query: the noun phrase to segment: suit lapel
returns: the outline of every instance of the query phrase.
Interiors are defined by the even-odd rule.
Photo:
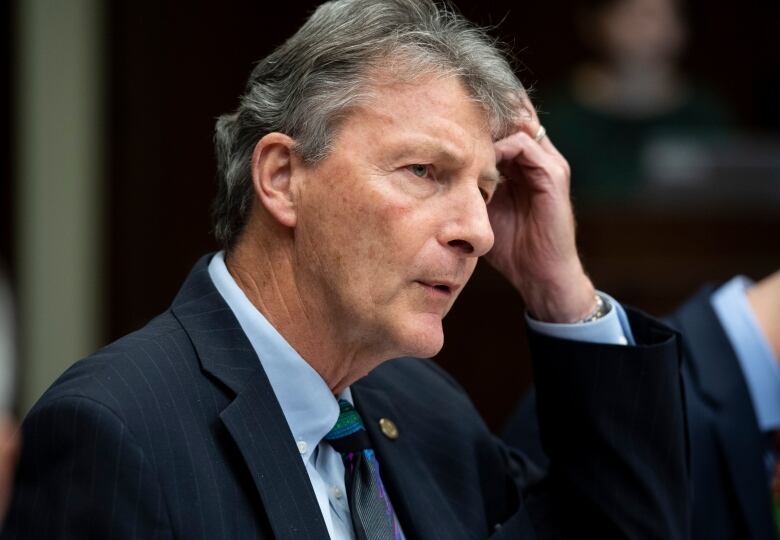
[[[700,389],[716,410],[716,428],[719,441],[726,455],[726,461],[742,513],[754,538],[771,536],[772,522],[768,488],[763,490],[755,487],[768,485],[767,473],[764,467],[764,449],[763,442],[746,384],[736,355],[709,301],[713,289],[707,287],[691,301],[680,309],[672,323],[682,330],[687,351],[687,360]]]
[[[235,441],[248,467],[255,485],[259,492],[275,537],[279,539],[328,538],[328,533],[308,476],[280,408],[267,382],[258,377],[247,385],[244,391],[221,413],[220,417]]]
[[[463,531],[447,529],[456,526],[450,508],[445,504],[446,496],[435,496],[436,483],[424,466],[409,436],[405,437],[403,420],[390,398],[384,390],[366,384],[364,379],[350,386],[356,407],[360,412],[378,458],[382,479],[389,493],[392,504],[407,538],[460,538],[467,534]],[[379,424],[380,418],[387,418],[396,423],[400,434],[394,441],[383,434]]]
[[[233,401],[221,412],[220,417],[243,457],[262,502],[275,537],[281,539],[314,538],[328,538],[328,533],[308,476],[283,413],[265,373],[255,352],[233,314],[213,285],[206,269],[211,256],[205,256],[198,262],[175,299],[172,310],[190,337],[199,357],[202,369],[235,394]]]

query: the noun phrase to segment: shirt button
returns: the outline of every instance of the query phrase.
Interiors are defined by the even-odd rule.
[[[304,454],[307,452],[308,446],[306,442],[304,441],[297,441],[297,446],[300,453],[300,454]]]
[[[341,500],[343,496],[343,493],[341,489],[337,486],[333,486],[332,489],[332,494],[337,500]]]

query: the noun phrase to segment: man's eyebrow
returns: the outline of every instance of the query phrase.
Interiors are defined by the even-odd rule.
[[[463,164],[463,159],[459,154],[442,145],[433,143],[435,144],[425,145],[427,150],[431,151],[439,157],[451,163],[456,163]],[[504,178],[494,166],[481,171],[478,178],[478,182],[483,183],[492,183],[497,185],[503,182]]]
[[[412,148],[433,155],[437,158],[450,163],[463,164],[463,159],[456,151],[452,151],[440,143],[424,141],[408,147],[404,146],[398,154],[399,157],[407,152]],[[483,170],[478,177],[479,182],[494,183],[497,185],[503,182],[504,178],[495,167]]]
[[[420,141],[409,141],[398,149],[397,156],[400,158],[410,153],[420,152],[428,155],[435,159],[459,166],[463,163],[463,159],[457,150],[449,148],[444,144],[424,139]]]

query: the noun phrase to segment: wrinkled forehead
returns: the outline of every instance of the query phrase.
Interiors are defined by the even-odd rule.
[[[375,80],[365,98],[344,120],[336,137],[334,151],[345,150],[353,155],[357,152],[372,162],[392,168],[402,162],[437,163],[452,169],[472,170],[482,177],[498,176],[495,170],[495,154],[487,112],[469,95],[457,77],[443,77],[434,75],[403,80],[383,78]]]
[[[354,100],[354,108],[366,107],[370,108],[380,104],[390,96],[409,93],[418,88],[428,88],[436,86],[457,86],[462,91],[458,97],[459,104],[479,112],[482,127],[489,132],[493,142],[515,131],[515,126],[530,114],[524,110],[529,102],[523,89],[519,87],[516,95],[507,96],[507,101],[511,101],[516,112],[516,118],[509,118],[494,110],[473,92],[463,74],[457,67],[439,64],[429,58],[415,58],[400,52],[381,57],[366,68],[358,99]]]
[[[365,86],[364,99],[360,100],[355,110],[360,113],[381,116],[389,123],[430,124],[441,119],[450,120],[461,123],[467,122],[472,129],[493,139],[493,118],[489,109],[471,94],[460,76],[454,73],[443,71],[435,71],[408,73],[405,69],[399,76],[395,70],[375,70]]]

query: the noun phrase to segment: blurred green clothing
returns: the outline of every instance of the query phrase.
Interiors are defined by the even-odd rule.
[[[629,117],[594,109],[579,102],[568,87],[539,100],[540,118],[555,145],[570,163],[572,171],[572,192],[577,202],[594,204],[633,199],[646,178],[647,152],[652,143],[672,138],[676,140],[693,138],[697,140],[723,135],[728,124],[726,110],[713,95],[696,90],[676,107],[656,115]]]
[[[779,535],[780,533],[780,501],[776,498],[774,502],[774,512],[777,530]]]

